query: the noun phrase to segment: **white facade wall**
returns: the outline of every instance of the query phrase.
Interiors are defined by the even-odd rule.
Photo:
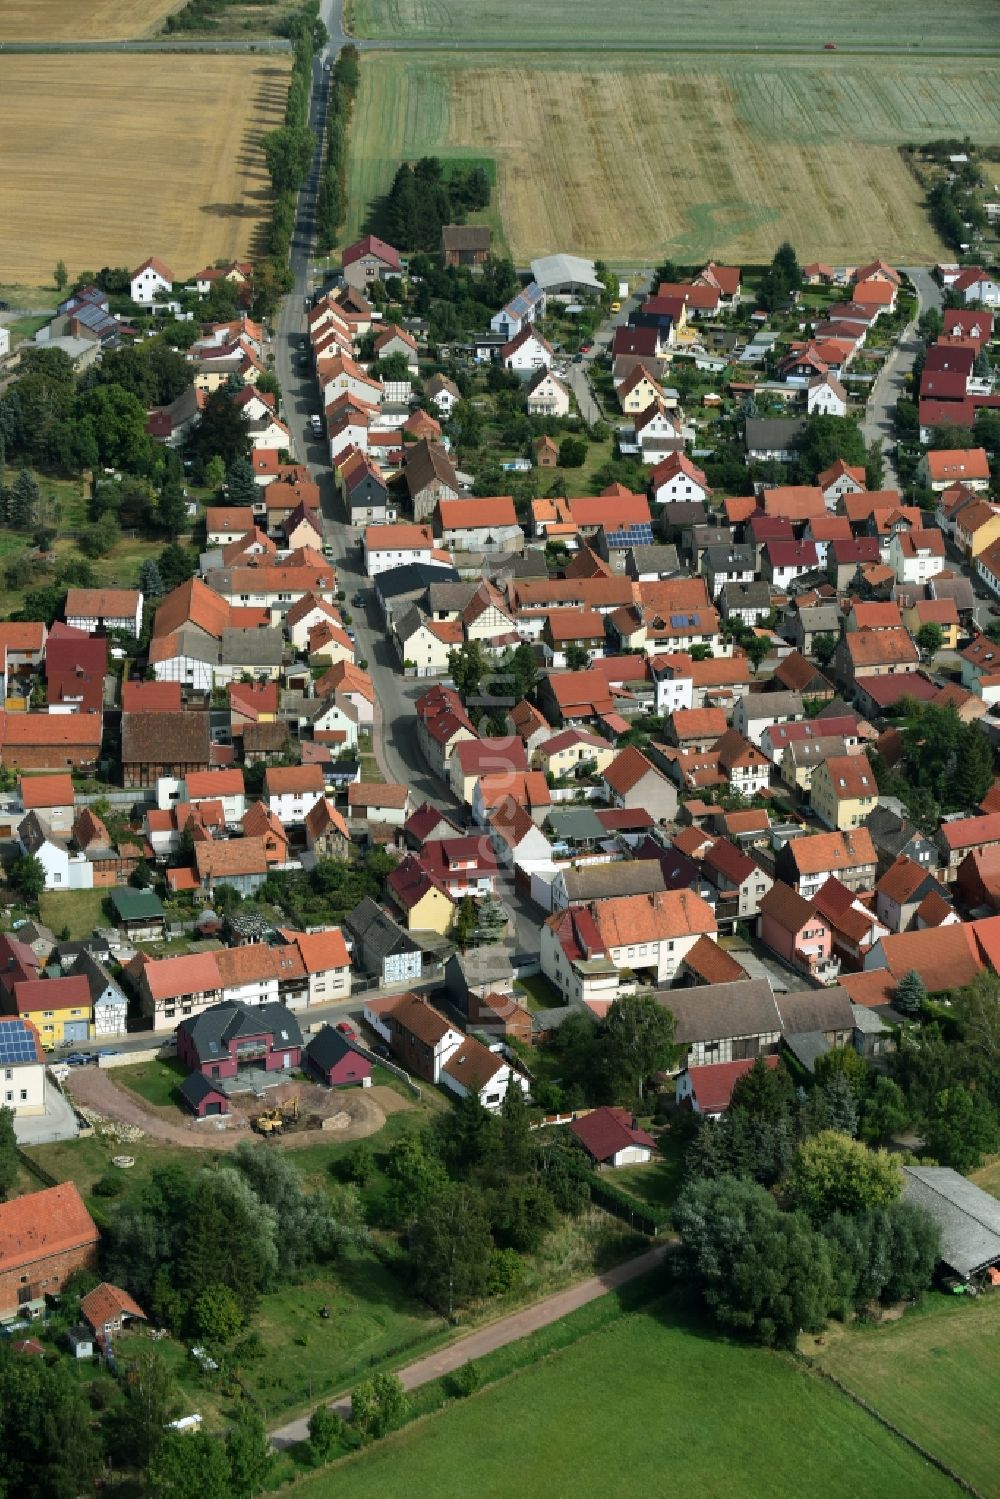
[[[37,1116],[44,1113],[45,1063],[33,1062],[0,1068],[0,1106],[12,1109],[16,1118]]]
[[[324,798],[324,790],[311,790],[303,792],[287,792],[269,796],[268,802],[269,809],[278,819],[285,826],[303,822],[315,804]]]

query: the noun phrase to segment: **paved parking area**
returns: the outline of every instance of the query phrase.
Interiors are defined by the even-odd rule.
[[[75,1113],[69,1101],[50,1077],[45,1077],[45,1115],[15,1119],[15,1136],[19,1145],[26,1146],[47,1144],[77,1138],[79,1131]]]

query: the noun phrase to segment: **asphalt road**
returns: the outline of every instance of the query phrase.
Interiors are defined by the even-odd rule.
[[[325,68],[346,41],[340,0],[329,0],[320,13],[332,40],[316,62],[310,124],[320,142],[309,178],[300,193],[290,261],[295,287],[279,306],[274,320],[273,345],[275,368],[281,387],[284,417],[292,432],[297,460],[306,464],[320,489],[325,543],[332,551],[340,586],[346,593],[358,660],[365,661],[375,689],[376,713],[373,738],[376,757],[387,780],[409,786],[413,799],[429,802],[462,821],[465,813],[450,791],[426,767],[417,742],[415,700],[429,684],[405,680],[398,669],[398,661],[383,628],[369,579],[363,571],[360,529],[347,524],[334,483],[325,440],[313,437],[308,420],[313,413],[320,413],[320,398],[311,364],[300,359],[306,339],[306,302],[323,278],[312,270],[315,195],[318,184],[329,81]],[[538,912],[512,890],[503,895],[514,916],[517,952],[534,954],[539,948]],[[358,591],[368,600],[364,608],[354,607],[351,602]]]
[[[894,412],[896,404],[905,392],[905,378],[912,370],[919,347],[915,318],[903,331],[893,352],[886,361],[871,391],[862,428],[866,444],[876,440],[882,443],[885,462],[885,485],[889,488],[898,487],[898,480],[891,454],[894,444]],[[943,307],[943,294],[928,269],[921,267],[907,267],[903,270],[913,283],[918,299],[918,316],[928,309]]]

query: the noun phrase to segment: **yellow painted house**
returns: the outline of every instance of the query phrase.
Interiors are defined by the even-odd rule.
[[[572,773],[582,764],[592,765],[599,776],[616,757],[618,751],[601,737],[574,728],[563,731],[540,745],[535,752],[534,761],[538,768],[558,778]]]
[[[956,546],[966,557],[973,558],[979,555],[1000,538],[1000,510],[995,509],[984,499],[980,499],[959,510],[956,517],[954,536]]]
[[[626,415],[634,415],[644,412],[653,404],[662,398],[662,388],[646,370],[639,365],[619,388],[619,397],[622,410]]]
[[[45,1050],[93,1039],[95,1032],[93,1021],[93,1003],[87,979],[81,974],[49,979],[28,979],[14,983],[12,991],[12,1007],[15,1013],[35,1026]]]
[[[959,619],[956,605],[953,599],[929,599],[916,602],[902,611],[903,623],[915,641],[920,629],[927,624],[936,624],[942,631],[942,649],[957,650],[959,635]]]
[[[430,875],[416,858],[408,855],[387,877],[386,883],[389,894],[403,915],[406,928],[411,931],[430,931],[442,936],[446,935],[451,925],[456,909],[454,900]]]
[[[810,791],[810,802],[817,815],[831,828],[840,831],[849,831],[860,826],[875,808],[878,794],[874,772],[865,754],[831,757],[815,767],[812,775]]]

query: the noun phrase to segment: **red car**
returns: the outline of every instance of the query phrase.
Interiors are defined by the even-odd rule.
[[[593,347],[592,343],[587,342],[580,345],[581,352],[587,353],[591,352]]]
[[[345,1021],[336,1024],[336,1030],[347,1037],[350,1041],[354,1041],[358,1040],[357,1033],[353,1027],[349,1022]]]

